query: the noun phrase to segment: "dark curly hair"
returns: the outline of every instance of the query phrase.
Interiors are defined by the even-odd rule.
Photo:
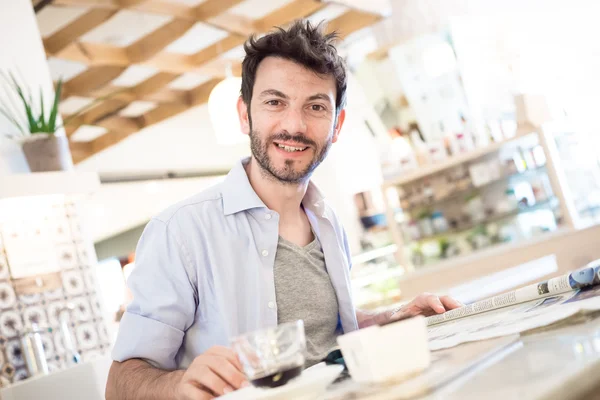
[[[244,48],[246,55],[242,64],[242,77],[241,96],[246,105],[250,104],[258,66],[263,59],[269,56],[279,57],[295,62],[320,75],[330,75],[334,77],[336,84],[336,114],[345,106],[346,98],[347,78],[345,61],[338,54],[334,44],[338,37],[336,31],[325,35],[323,21],[316,26],[307,21],[298,20],[286,29],[278,27],[273,31],[262,37],[258,38],[253,34],[245,43]]]

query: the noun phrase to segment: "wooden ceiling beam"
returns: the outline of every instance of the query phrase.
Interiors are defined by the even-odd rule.
[[[109,131],[116,132],[126,132],[133,133],[138,131],[144,127],[140,124],[136,118],[126,117],[115,115],[104,119],[95,125],[103,127]],[[92,141],[93,142],[101,138],[97,138]]]
[[[78,38],[100,25],[113,16],[118,10],[102,9],[92,9],[63,28],[53,34],[44,40],[44,46],[47,53],[52,54],[56,54]]]
[[[193,12],[197,20],[205,21],[222,13],[226,11],[230,8],[240,3],[245,0],[207,0],[195,7]]]
[[[95,153],[94,152],[92,142],[82,142],[70,141],[69,144],[72,160],[73,158],[73,163],[77,164],[78,163],[88,158]]]
[[[272,12],[254,23],[258,31],[263,32],[268,31],[275,26],[282,26],[290,23],[297,19],[306,17],[327,6],[325,2],[318,0],[295,0]]]
[[[142,99],[149,94],[156,92],[157,88],[161,88],[167,85],[177,78],[179,76],[176,74],[163,72],[159,72],[142,82],[135,86],[131,90],[134,95],[135,95],[136,99]]]
[[[208,76],[218,77],[222,79],[226,77],[227,68],[231,68],[232,75],[237,77],[241,76],[241,62],[236,60],[229,60],[221,58],[216,58],[198,68],[198,72],[203,75]]]
[[[160,106],[153,109],[147,112],[142,115],[135,118],[137,124],[143,127],[147,127],[152,125],[163,121],[184,111],[188,110],[190,107],[189,105],[180,103],[170,103],[172,104],[165,103]]]
[[[233,34],[237,34],[246,37],[258,31],[254,21],[249,18],[231,13],[225,12],[210,18],[205,21],[208,24],[223,30],[225,30]]]
[[[178,103],[164,104],[149,111],[141,116],[133,118],[129,117],[111,116],[96,124],[107,129],[107,133],[87,143],[88,147],[78,147],[77,162],[81,161],[121,141],[142,129],[170,118],[192,107],[206,103],[212,90],[220,81],[220,79],[213,79],[187,92],[188,103]]]
[[[161,104],[164,103],[180,103],[189,104],[190,102],[188,94],[188,91],[182,90],[175,90],[164,88],[144,96],[144,100],[150,101]]]
[[[78,155],[77,162],[80,162],[106,149],[123,140],[129,136],[139,131],[140,130],[131,126],[124,128],[122,127],[115,131],[108,130],[105,134],[97,138],[90,142],[85,142],[88,146],[80,149]],[[118,119],[115,119],[116,123],[118,123]],[[130,124],[129,120],[127,124]]]
[[[142,62],[156,55],[170,44],[185,34],[193,26],[195,22],[177,19],[174,20],[164,25],[127,47],[126,52],[130,63],[137,63]]]
[[[105,93],[102,97],[107,97],[107,99],[69,121],[67,135],[68,137],[75,132],[78,127],[85,124],[92,125],[101,120],[122,110],[130,103],[136,100],[147,100],[145,97],[155,91],[157,87],[163,87],[175,79],[178,75],[166,73],[158,73],[135,86],[130,88],[116,89],[112,92]],[[185,100],[181,103],[185,104]]]
[[[126,66],[136,63],[156,68],[162,71],[179,74],[196,70],[202,65],[224,53],[244,43],[246,36],[233,34],[206,48],[193,55],[166,53],[159,52],[192,26],[190,21],[175,20],[158,29],[145,38],[124,49],[119,47],[87,43],[74,43],[68,46],[55,56],[92,65],[107,65]],[[291,22],[295,19],[304,17],[324,7],[325,3],[315,0],[296,0],[287,5],[274,11],[256,22],[255,26],[262,27],[261,31],[268,30],[278,20],[282,25]],[[240,0],[208,0],[200,5],[196,10],[202,15],[209,17],[220,14],[233,4],[237,4]],[[155,4],[155,1],[149,1],[137,5]]]
[[[381,19],[381,15],[375,14],[353,9],[350,9],[343,14],[332,20],[327,23],[326,31],[328,32],[337,31],[341,40],[350,34],[373,24]]]
[[[101,66],[105,65],[116,66],[128,66],[131,64],[125,48],[101,44],[74,42],[66,46],[56,53],[50,54],[55,57],[85,64],[92,66]]]
[[[231,35],[198,52],[191,56],[191,62],[197,66],[197,67],[208,62],[209,61],[218,57],[222,54],[244,43],[246,39],[245,37],[237,35]]]
[[[104,8],[113,9],[117,9],[121,8],[121,3],[117,0],[54,0],[52,4],[57,5],[72,6],[81,7]]]
[[[222,79],[213,79],[189,91],[188,92],[190,107],[193,107],[207,103],[209,97],[212,90]]]
[[[244,0],[208,0],[196,6],[188,6],[184,4],[166,0],[126,0],[122,1],[114,0],[53,0],[54,5],[76,6],[91,7],[98,11],[117,11],[121,9],[128,9],[143,12],[170,16],[177,18],[195,22],[206,22],[231,32],[242,34],[248,34],[250,29],[255,30],[251,19],[236,15],[227,13],[227,10],[243,1]],[[238,24],[242,25],[241,29]]]
[[[94,90],[106,85],[119,76],[125,69],[124,67],[114,66],[100,66],[89,68],[68,81],[62,86],[66,97],[72,92],[83,93]]]
[[[186,54],[170,53],[162,52],[139,64],[139,65],[151,67],[161,71],[178,74],[182,74],[187,72],[191,72],[197,69],[198,67],[193,61],[192,56]]]

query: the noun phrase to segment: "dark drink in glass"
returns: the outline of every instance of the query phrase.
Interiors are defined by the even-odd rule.
[[[279,387],[284,385],[292,379],[300,375],[303,369],[303,366],[298,366],[285,369],[275,373],[259,378],[252,379],[251,382],[255,387],[268,387],[272,388]]]

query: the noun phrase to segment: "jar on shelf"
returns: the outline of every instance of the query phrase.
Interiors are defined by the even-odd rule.
[[[518,201],[516,197],[514,189],[509,188],[505,190],[504,195],[500,197],[496,203],[494,208],[496,213],[501,214],[510,212],[516,210],[518,207]]]
[[[486,219],[484,204],[481,196],[478,195],[467,199],[466,203],[463,209],[465,213],[470,219],[470,221],[475,222],[480,222]]]
[[[416,221],[412,220],[407,224],[407,233],[410,239],[414,240],[418,240],[421,236],[421,232],[418,225],[417,225]]]
[[[434,229],[437,233],[443,233],[448,231],[449,230],[449,226],[447,221],[442,212],[438,211],[437,211],[432,214],[432,222]]]
[[[430,236],[434,234],[434,230],[431,217],[428,215],[422,215],[419,219],[418,224],[421,235],[425,237]]]

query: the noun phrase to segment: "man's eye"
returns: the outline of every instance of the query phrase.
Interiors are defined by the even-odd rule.
[[[271,101],[267,101],[268,106],[269,105],[276,106],[280,104],[279,100],[269,100]]]
[[[312,105],[311,108],[313,111],[324,111],[325,109],[326,108],[321,105]]]

